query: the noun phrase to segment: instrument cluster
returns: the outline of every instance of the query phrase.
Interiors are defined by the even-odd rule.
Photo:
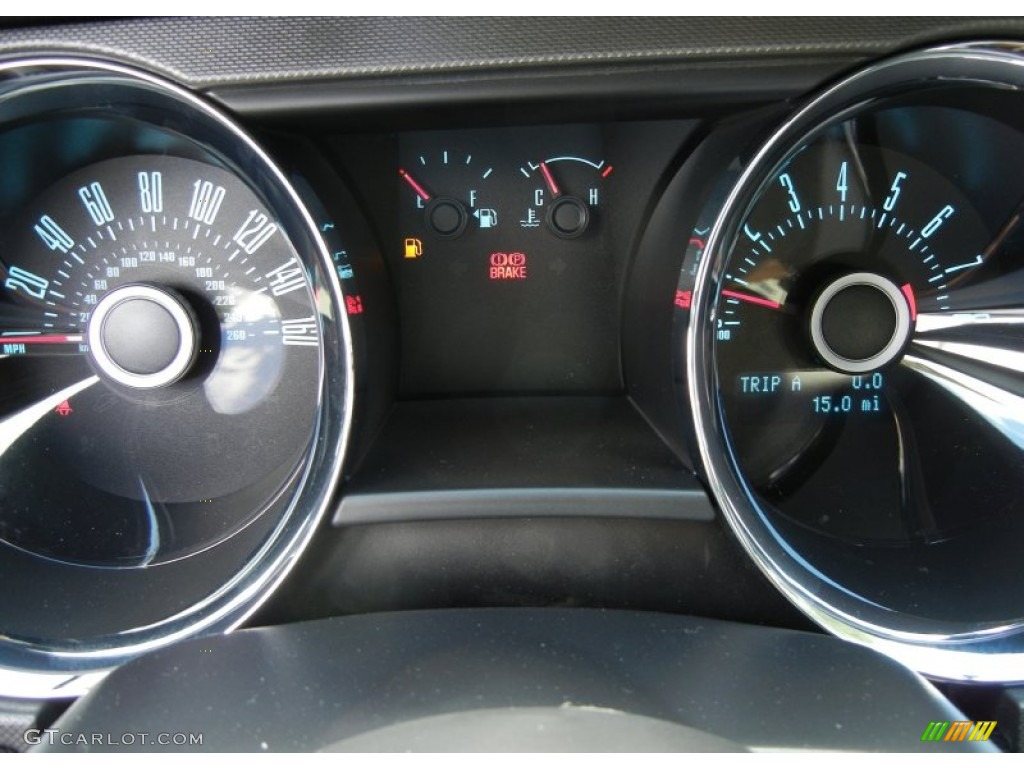
[[[248,118],[146,69],[85,57],[10,57],[0,65],[0,574],[23,586],[0,597],[0,693],[38,699],[82,692],[115,665],[183,638],[226,632],[255,617],[270,622],[393,608],[555,604],[670,610],[805,626],[759,574],[822,628],[878,649],[935,678],[1018,682],[1024,611],[1016,563],[1024,441],[1022,229],[1024,150],[1019,49],[1007,43],[922,49],[854,70],[797,109],[775,102],[720,114],[691,109],[571,112],[563,119],[464,113],[363,121]],[[551,583],[538,586],[528,562],[550,568]],[[652,578],[636,577],[650,556]]]

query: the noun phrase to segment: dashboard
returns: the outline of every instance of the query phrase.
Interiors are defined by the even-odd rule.
[[[1024,146],[1024,23],[1012,19],[213,18],[11,23],[0,32],[0,572],[9,587],[0,598],[0,747],[7,749],[420,750],[1018,750],[1023,620],[1018,559],[1022,433],[1020,235]]]

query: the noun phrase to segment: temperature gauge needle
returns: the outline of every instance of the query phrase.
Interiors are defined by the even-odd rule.
[[[539,165],[542,174],[551,193],[552,197],[557,197],[561,194],[557,185],[546,163],[542,161]]]
[[[722,291],[722,296],[735,299],[760,306],[764,306],[774,309],[782,309],[782,304],[778,302],[758,296],[726,289]]]
[[[415,191],[420,198],[425,202],[429,202],[432,197],[410,174],[403,169],[399,169],[399,174]]]

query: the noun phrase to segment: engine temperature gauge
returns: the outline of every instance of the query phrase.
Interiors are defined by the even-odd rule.
[[[602,187],[605,181],[614,171],[614,167],[603,160],[594,160],[576,156],[564,155],[550,157],[544,160],[528,162],[519,168],[520,173],[535,184],[524,213],[519,222],[519,226],[525,229],[537,228],[543,225],[555,235],[568,239],[580,237],[594,221],[594,215],[602,200]]]

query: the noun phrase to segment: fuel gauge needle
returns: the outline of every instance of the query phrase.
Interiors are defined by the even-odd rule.
[[[399,169],[399,174],[414,190],[421,199],[425,202],[429,202],[433,197],[425,190],[423,186],[416,181],[410,174],[403,169]]]

